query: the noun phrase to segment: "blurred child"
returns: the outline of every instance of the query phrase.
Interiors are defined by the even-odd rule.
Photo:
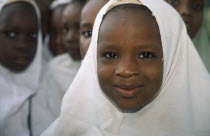
[[[108,1],[109,0],[91,0],[87,2],[87,3],[84,7],[81,14],[80,32],[80,52],[82,59],[83,59],[88,49],[92,36],[92,30],[93,26],[96,16],[99,11]]]
[[[5,0],[0,3],[0,63],[0,127],[0,136],[30,136],[30,125],[31,105],[30,100],[32,96],[36,92],[39,82],[41,67],[41,37],[40,16],[39,12],[35,4],[32,0]]]
[[[38,93],[33,100],[33,106],[32,110],[34,114],[32,118],[33,118],[33,136],[39,136],[41,132],[42,132],[58,117],[60,112],[62,99],[64,95],[74,78],[80,66],[80,62],[79,41],[79,31],[80,17],[81,11],[86,1],[87,0],[73,0],[64,8],[64,12],[62,20],[63,28],[63,38],[64,44],[68,49],[68,53],[63,54],[58,56],[51,60],[46,69],[46,73],[45,73]]]
[[[80,69],[63,100],[61,114],[56,120],[42,136],[141,136],[205,136],[209,135],[210,115],[209,105],[210,91],[210,77],[191,41],[187,33],[183,22],[177,12],[162,0],[110,0],[102,9],[97,16],[93,29],[93,33],[91,43]]]
[[[62,54],[66,52],[66,48],[65,50],[62,40],[62,21],[63,11],[65,7],[68,2],[62,3],[61,2],[57,0],[52,3],[51,10],[50,28],[49,41],[49,45],[48,45],[51,52],[53,56],[58,56],[56,55]]]
[[[205,2],[204,0],[165,0],[174,7],[179,13],[184,21],[187,28],[188,33],[194,44],[204,63],[209,72],[210,72],[210,43],[208,38],[208,34],[207,34],[205,21],[203,20],[204,16],[204,12]]]

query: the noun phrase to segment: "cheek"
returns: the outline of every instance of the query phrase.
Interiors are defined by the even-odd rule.
[[[159,64],[155,64],[154,66],[143,67],[141,71],[142,71],[142,76],[143,74],[144,78],[148,84],[154,84],[149,87],[153,87],[152,86],[155,88],[156,88],[160,86],[162,82],[163,72],[163,63],[157,63]]]
[[[193,24],[192,28],[194,33],[196,34],[199,30],[202,24],[203,18],[203,11],[202,13],[198,13],[193,15],[194,19],[193,17],[192,26]]]
[[[105,65],[101,63],[98,61],[97,71],[98,75],[99,83],[103,91],[104,90],[110,90],[108,89],[112,86],[112,82],[114,71],[114,66],[110,65]]]
[[[83,58],[87,52],[88,49],[90,44],[91,38],[86,39],[88,38],[81,38],[80,41],[80,51]]]

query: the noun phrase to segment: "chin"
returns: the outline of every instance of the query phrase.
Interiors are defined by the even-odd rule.
[[[132,103],[115,103],[118,109],[123,112],[129,113],[133,113],[137,112],[142,108],[143,108],[145,104],[143,105],[136,102]]]

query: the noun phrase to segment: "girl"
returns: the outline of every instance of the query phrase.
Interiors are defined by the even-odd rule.
[[[208,37],[208,35],[206,29],[206,23],[204,19],[205,7],[205,1],[203,0],[165,0],[174,7],[179,13],[184,21],[187,28],[188,33],[194,44],[204,63],[208,71],[210,72],[210,60],[209,62],[210,54],[210,43]]]
[[[0,136],[30,136],[30,98],[36,91],[39,81],[40,72],[41,68],[41,40],[40,19],[40,15],[36,5],[32,0],[4,0],[0,5],[0,43],[1,41],[0,50],[0,87],[1,85],[0,94]]]
[[[183,22],[178,13],[162,0],[110,0],[102,9],[97,16],[94,26],[92,40],[88,51],[80,69],[64,98],[60,116],[48,129],[42,136],[56,136],[60,135],[65,136],[94,136],[137,136],[141,135],[154,136],[208,136],[210,131],[209,129],[210,121],[210,111],[208,106],[210,95],[210,78],[193,45],[188,35]]]
[[[99,11],[108,1],[109,0],[91,0],[87,2],[83,9],[81,13],[80,32],[80,52],[82,59],[83,59],[88,49],[92,36],[92,32],[93,26],[96,16]]]
[[[51,8],[50,30],[49,43],[49,47],[52,54],[54,56],[65,53],[66,52],[66,48],[65,50],[62,40],[62,22],[61,22],[63,14],[63,11],[65,7],[69,2],[62,2],[57,0],[52,3]]]

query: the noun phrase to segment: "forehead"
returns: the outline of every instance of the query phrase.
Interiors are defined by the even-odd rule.
[[[23,2],[16,2],[11,4],[10,4],[4,7],[0,15],[0,25],[3,26],[12,26],[10,25],[17,26],[23,25],[30,26],[37,26],[38,21],[38,16],[37,16],[35,8],[31,5],[27,3]]]
[[[63,12],[63,15],[62,20],[66,22],[66,21],[69,22],[75,22],[80,21],[80,15],[82,8],[83,7],[76,3],[73,4],[70,4],[66,6]]]
[[[36,12],[35,8],[31,5],[25,2],[14,2],[16,3],[12,3],[8,5],[4,6],[0,14],[1,17],[3,17],[14,14],[21,14],[22,16],[27,15],[31,15],[31,16],[35,15],[36,17]]]
[[[64,17],[79,17],[80,19],[80,15],[82,7],[82,6],[76,3],[72,3],[72,4],[67,5],[64,10],[64,14],[63,12]]]
[[[105,0],[92,0],[88,2],[84,7],[81,14],[81,20],[93,20],[93,22],[95,18],[100,9],[108,2]]]
[[[134,8],[130,7],[130,8],[121,9],[119,10],[115,10],[110,12],[105,16],[100,28],[99,33],[99,38],[98,43],[103,42],[110,42],[107,44],[118,45],[118,44],[125,45],[133,44],[135,45],[139,44],[142,45],[146,45],[150,44],[155,46],[154,47],[159,49],[161,47],[162,49],[160,34],[158,25],[155,18],[152,14],[146,7],[138,8]]]

